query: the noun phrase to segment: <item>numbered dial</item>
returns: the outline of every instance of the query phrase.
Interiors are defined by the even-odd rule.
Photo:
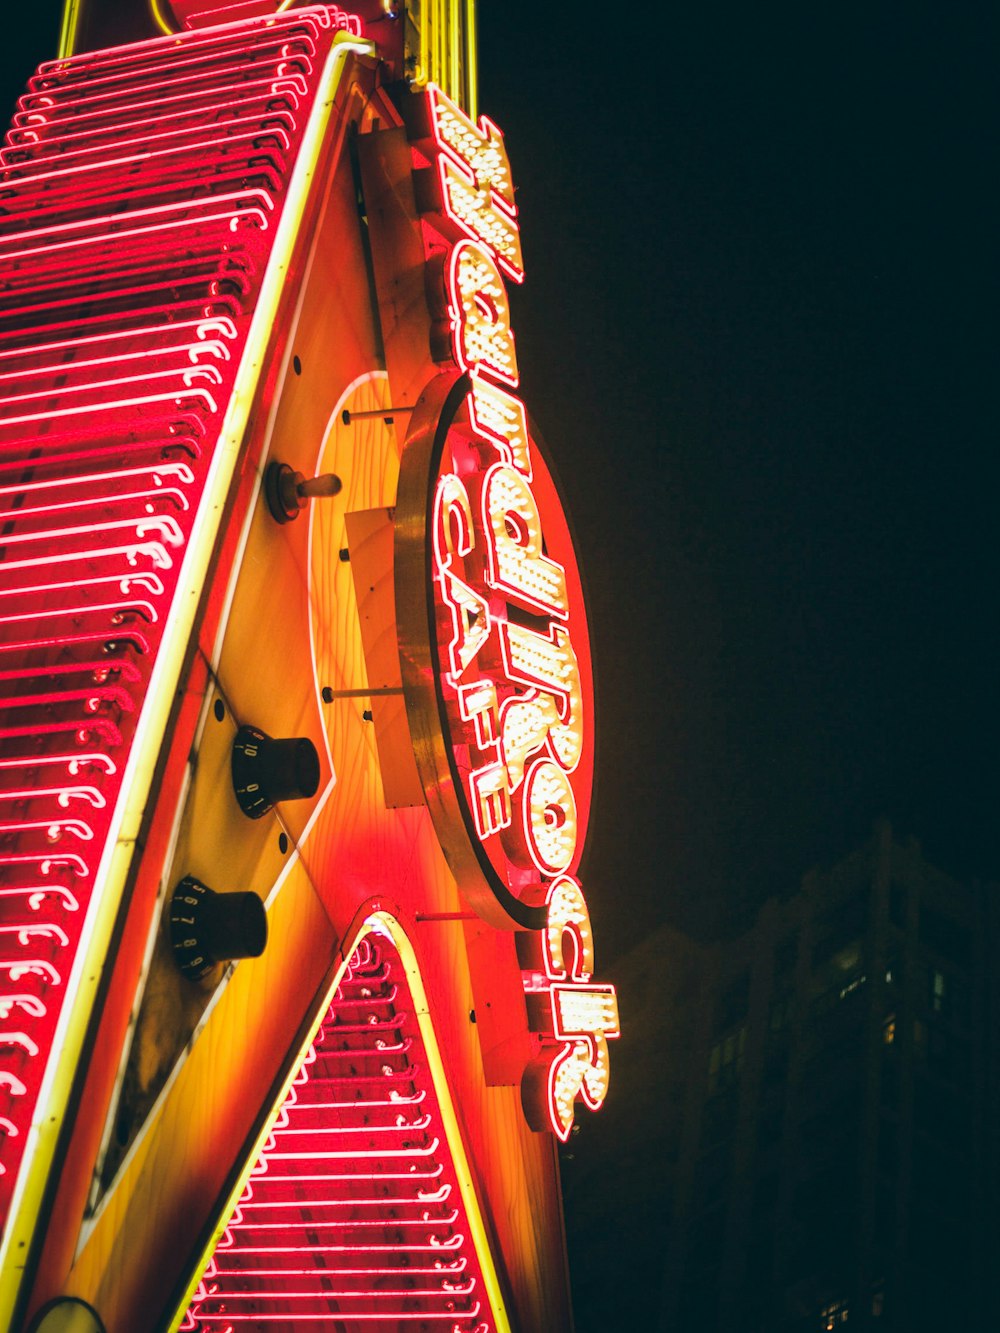
[[[251,818],[261,818],[276,802],[312,797],[318,788],[320,773],[319,757],[315,746],[309,738],[274,739],[255,727],[244,725],[239,730],[232,748],[232,778],[235,795],[243,813]]]
[[[219,963],[241,958],[258,957],[263,953],[267,940],[267,917],[262,901],[253,892],[218,893],[191,876],[186,876],[175,887],[169,910],[170,940],[176,962],[181,971],[189,980],[200,981]]]

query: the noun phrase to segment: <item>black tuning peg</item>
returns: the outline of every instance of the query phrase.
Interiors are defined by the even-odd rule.
[[[179,970],[191,981],[201,981],[219,962],[261,956],[267,943],[267,918],[263,903],[253,892],[217,893],[194,877],[188,875],[178,883],[172,895],[169,911],[170,941]]]
[[[242,812],[250,818],[259,818],[270,810],[276,802],[312,797],[318,788],[320,773],[319,757],[315,745],[307,738],[273,739],[259,729],[249,725],[242,725],[233,743],[231,765],[234,791]]]
[[[302,473],[291,468],[288,464],[272,461],[265,470],[264,479],[265,498],[272,517],[281,525],[293,520],[312,498],[322,498],[336,496],[342,488],[341,478],[331,473],[307,479]]]

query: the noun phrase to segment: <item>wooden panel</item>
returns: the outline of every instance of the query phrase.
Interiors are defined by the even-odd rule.
[[[366,135],[359,143],[359,161],[363,180],[386,361],[392,387],[392,406],[414,406],[429,378],[428,358],[431,323],[425,296],[425,259],[411,173],[411,150],[403,128]]]
[[[370,687],[395,692],[370,696],[370,709],[376,737],[386,804],[389,808],[423,805],[424,797],[414,758],[412,740],[403,697],[396,626],[393,570],[394,510],[378,509],[346,514],[350,561],[358,604],[360,628]]]

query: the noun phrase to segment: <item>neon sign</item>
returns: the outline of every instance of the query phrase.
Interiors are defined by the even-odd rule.
[[[0,249],[7,277],[4,334],[0,342],[0,507],[5,530],[0,585],[0,1134],[0,1269],[13,1274],[42,1213],[38,1202],[58,1136],[136,840],[130,810],[149,786],[194,614],[231,470],[224,431],[243,432],[233,405],[248,402],[254,340],[269,334],[283,281],[267,275],[275,249],[293,225],[308,148],[307,129],[338,25],[318,6],[266,21],[142,44],[124,59],[118,48],[49,63],[31,80],[0,153],[8,179]]]
[[[274,1120],[180,1327],[180,1333],[234,1333],[279,1324],[284,1327],[442,1328],[450,1333],[509,1333],[510,1325],[469,1174],[458,1126],[434,1048],[427,1043],[431,1023],[420,1001],[420,975],[407,967],[408,943],[378,918],[353,951],[311,1044]]]
[[[521,1094],[526,1118],[535,1130],[550,1128],[565,1142],[573,1126],[575,1100],[580,1097],[591,1109],[599,1109],[606,1097],[610,1068],[607,1040],[619,1036],[617,1000],[613,986],[593,984],[594,948],[589,912],[578,881],[564,876],[551,885],[546,928],[538,933],[521,933],[517,937],[532,1030],[537,1034],[539,1050],[523,1076]]]
[[[585,604],[574,548],[557,485],[516,391],[519,375],[504,276],[522,281],[523,267],[510,169],[499,129],[484,117],[477,125],[435,87],[421,102],[423,119],[412,134],[427,267],[432,359],[443,369],[414,410],[401,467],[397,515],[396,589],[405,692],[417,759],[435,825],[461,889],[480,915],[496,927],[542,933],[543,956],[524,945],[524,982],[539,1053],[524,1076],[523,1097],[529,1124],[568,1137],[578,1096],[594,1109],[603,1102],[608,1082],[608,1039],[619,1035],[614,987],[593,984],[593,947],[585,901],[575,876],[587,830],[593,775],[592,674]],[[427,602],[419,606],[411,591],[421,574]]]

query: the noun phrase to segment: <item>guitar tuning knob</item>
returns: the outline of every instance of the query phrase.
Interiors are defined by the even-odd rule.
[[[234,792],[242,812],[250,818],[260,818],[278,802],[312,797],[317,790],[320,776],[320,761],[315,745],[307,738],[274,739],[254,726],[242,725],[232,746],[231,767]]]
[[[263,953],[267,940],[267,918],[263,903],[254,892],[217,893],[192,876],[186,876],[178,883],[172,896],[169,911],[170,943],[179,969],[190,981],[200,981],[219,963],[236,959],[258,957]]]
[[[327,498],[337,495],[342,488],[341,478],[331,472],[307,479],[304,474],[291,468],[288,464],[272,461],[265,470],[264,481],[265,498],[272,517],[281,525],[294,520],[311,498]]]

